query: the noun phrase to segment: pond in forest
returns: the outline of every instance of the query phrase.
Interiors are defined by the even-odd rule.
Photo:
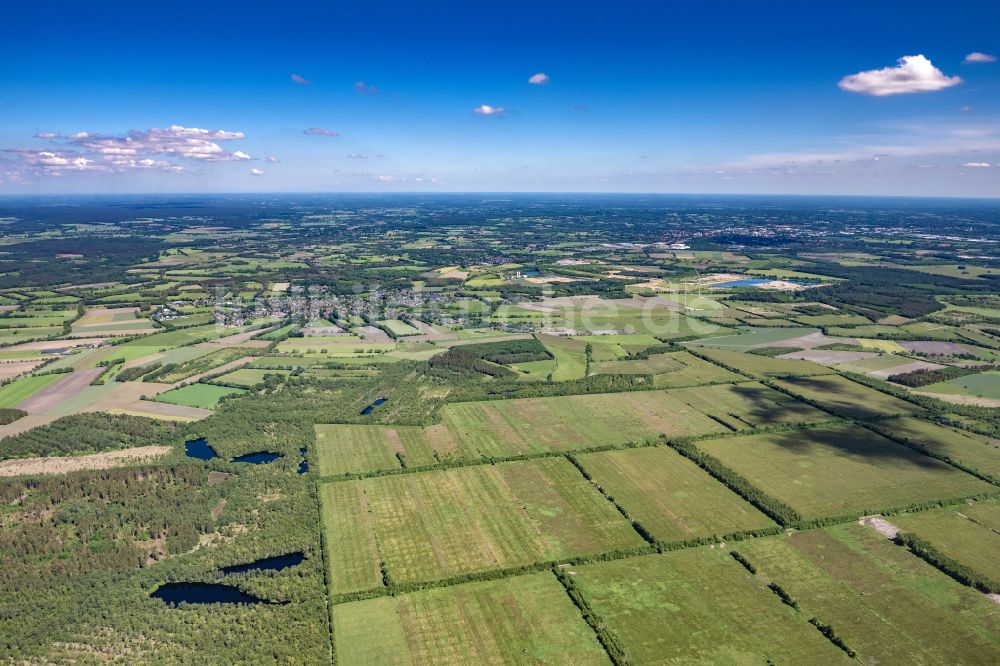
[[[387,398],[378,398],[371,404],[361,411],[360,415],[367,415],[371,413],[374,408],[386,402],[387,402]]]
[[[300,564],[305,558],[304,552],[294,552],[286,554],[260,559],[249,563],[234,565],[222,568],[221,570],[224,575],[241,573],[253,571],[280,571]]]
[[[216,453],[208,443],[205,438],[200,438],[185,442],[185,452],[188,457],[204,460],[210,460],[218,457]]]
[[[263,464],[272,462],[283,456],[278,453],[264,451],[260,451],[242,455],[231,459],[231,462],[238,463]]]
[[[273,603],[243,592],[234,586],[214,583],[186,582],[172,582],[163,584],[154,591],[150,596],[160,599],[169,605],[176,606],[181,603],[198,604],[227,603],[242,604]]]

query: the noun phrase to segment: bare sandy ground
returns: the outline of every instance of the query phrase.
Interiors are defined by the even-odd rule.
[[[133,402],[125,404],[117,408],[110,409],[108,413],[121,413],[168,420],[185,421],[192,421],[204,419],[214,414],[211,410],[151,401],[137,400]]]
[[[4,348],[5,351],[48,351],[90,345],[95,345],[104,341],[104,338],[94,337],[89,338],[81,338],[39,341],[23,343]]]
[[[781,355],[779,358],[806,360],[826,365],[832,365],[851,362],[876,356],[876,353],[868,352],[864,352],[805,349],[805,350]]]
[[[0,462],[0,477],[6,477],[32,475],[63,474],[73,471],[103,469],[122,466],[145,461],[165,455],[173,449],[169,446],[146,446],[81,456],[17,459]]]
[[[5,361],[0,361],[0,380],[9,379],[20,375],[29,372],[42,363],[45,359],[31,359],[29,360]]]
[[[916,361],[889,368],[865,373],[870,376],[884,379],[890,376],[898,374],[903,374],[924,369],[931,370],[938,369],[945,366],[934,363],[923,361]]]
[[[16,435],[31,429],[54,421],[57,417],[56,416],[41,414],[29,414],[12,423],[0,426],[0,440],[12,436]]]
[[[68,373],[32,396],[18,403],[17,407],[31,414],[45,413],[51,411],[62,402],[76,395],[104,372],[104,368],[92,368]]]
[[[969,350],[955,343],[950,342],[922,341],[903,341],[898,343],[905,349],[912,352],[932,354],[955,354],[968,353]]]
[[[977,406],[991,408],[1000,408],[1000,400],[973,396],[949,394],[937,393],[926,391],[913,391],[915,394],[933,398],[953,404]]]
[[[777,347],[800,347],[806,349],[811,349],[823,345],[840,343],[860,347],[856,340],[850,338],[828,337],[820,331],[819,331],[799,337],[754,345],[755,348]]]
[[[365,326],[356,328],[356,332],[361,335],[363,342],[392,342],[393,340],[382,330],[373,326]],[[351,341],[352,343],[356,343],[356,341]]]
[[[892,540],[900,533],[900,529],[879,515],[873,515],[871,516],[863,516],[857,521],[861,525],[870,527],[886,538]]]
[[[254,337],[273,329],[271,328],[259,329],[238,333],[231,335],[222,337],[205,343],[201,343],[201,345],[221,346],[243,346]]]

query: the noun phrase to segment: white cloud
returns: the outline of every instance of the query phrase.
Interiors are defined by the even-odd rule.
[[[278,163],[281,161],[278,157],[273,155],[270,155],[265,158],[265,162],[272,163]]]
[[[992,166],[990,163],[984,162],[968,162],[962,165],[963,167],[974,168],[988,168]]]
[[[261,169],[257,168],[251,168],[249,173],[253,176],[263,176],[265,173],[265,171]]]
[[[351,153],[346,155],[346,157],[352,159],[367,159],[368,157],[367,155],[358,153]]]
[[[506,109],[504,107],[494,106],[483,104],[473,109],[474,113],[485,116],[500,115],[506,113]]]
[[[373,84],[369,84],[363,81],[357,81],[352,86],[358,94],[367,95],[376,95],[381,92],[379,88]]]
[[[899,94],[938,91],[960,84],[962,80],[959,76],[948,77],[921,54],[910,56],[904,56],[899,59],[897,66],[862,72],[844,77],[839,83],[840,88],[847,91],[874,96],[885,96]]]
[[[302,76],[298,74],[291,74],[290,78],[292,82],[302,85],[307,85],[312,83],[311,81]]]
[[[971,52],[965,56],[964,63],[968,64],[981,63],[989,63],[997,61],[997,57],[993,55],[987,54],[980,52]]]
[[[528,82],[535,85],[545,85],[550,83],[550,78],[547,74],[539,72],[529,77]]]
[[[146,130],[133,130],[121,135],[108,135],[87,131],[64,134],[53,132],[40,132],[34,136],[57,143],[58,148],[50,150],[15,150],[5,151],[17,155],[21,166],[33,173],[62,173],[72,171],[122,171],[140,169],[153,169],[173,173],[184,171],[184,167],[172,160],[191,160],[200,162],[243,161],[252,159],[250,154],[241,150],[227,151],[219,143],[245,139],[244,132],[216,129],[206,129],[171,125],[165,128],[153,128]]]
[[[335,137],[340,136],[338,132],[333,130],[317,127],[311,127],[305,130],[304,129],[304,134],[312,136],[324,136]]]

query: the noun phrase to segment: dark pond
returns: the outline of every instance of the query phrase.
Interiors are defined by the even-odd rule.
[[[281,454],[263,451],[245,454],[231,459],[231,462],[238,463],[263,464],[269,463],[281,457]]]
[[[205,438],[200,438],[185,442],[185,450],[186,456],[202,460],[210,460],[217,457],[216,453],[207,442]]]
[[[304,553],[300,552],[296,552],[283,555],[265,558],[249,563],[230,566],[220,569],[224,575],[242,573],[252,571],[280,571],[300,564],[305,558]]]
[[[306,473],[309,469],[307,461],[305,457],[306,453],[306,449],[301,447],[299,451],[302,459],[298,468],[297,473],[301,475]]]
[[[271,603],[267,601],[245,593],[233,586],[213,583],[172,582],[162,585],[153,592],[151,596],[162,600],[169,605],[175,606],[184,602],[192,604],[229,603],[236,604],[246,604]]]
[[[371,413],[374,408],[386,402],[388,398],[378,398],[370,405],[361,411],[361,415],[367,415]]]

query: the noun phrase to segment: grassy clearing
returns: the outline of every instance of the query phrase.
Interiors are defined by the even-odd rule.
[[[798,602],[803,611],[834,627],[837,634],[856,652],[861,663],[961,664],[996,663],[1000,648],[1000,618],[995,605],[977,592],[968,589],[868,528],[853,524],[741,542],[736,549],[756,567],[760,575],[776,583]]]
[[[168,391],[157,396],[155,400],[159,402],[206,409],[213,409],[223,397],[245,393],[242,389],[232,388],[199,383],[189,385]]]
[[[989,526],[1000,521],[1000,505],[995,500],[968,506],[961,505],[906,515],[895,516],[890,520],[904,532],[911,533],[928,542],[939,552],[995,582],[1000,582],[1000,559],[996,555],[1000,550],[1000,535]],[[986,521],[979,521],[972,516],[986,516]]]
[[[532,575],[421,591],[396,597],[385,597],[335,606],[333,613],[338,662],[344,664],[375,665],[405,663],[465,664],[534,663],[609,664],[608,657],[555,577],[548,572]],[[377,639],[372,639],[376,627]]]
[[[875,424],[876,429],[884,433],[923,449],[934,455],[949,459],[962,466],[1000,481],[1000,449],[991,438],[935,424],[917,417],[906,417]]]
[[[449,447],[447,433],[439,434],[443,427],[356,425],[316,425],[316,450],[319,458],[318,467],[321,475],[331,475],[355,472],[397,469],[401,467],[400,455],[409,466],[431,465],[438,461],[436,454],[446,455],[454,446]]]
[[[242,358],[250,354],[251,350],[236,348],[227,348],[218,350],[181,363],[161,374],[157,372],[152,380],[157,382],[171,384],[179,382],[191,377],[207,372]]]
[[[923,411],[917,406],[881,392],[856,383],[846,378],[835,375],[804,377],[775,380],[775,384],[793,393],[817,402],[838,415],[854,418],[870,418],[891,415],[910,415]]]
[[[401,320],[395,319],[379,321],[378,323],[388,329],[396,336],[407,336],[420,334],[420,330]]]
[[[319,491],[328,565],[328,580],[330,592],[334,594],[350,593],[380,587],[383,583],[380,568],[380,560],[371,524],[371,518],[363,488],[360,483],[350,483],[321,484]]]
[[[832,370],[822,365],[805,360],[769,357],[721,349],[702,348],[699,352],[721,363],[746,373],[760,377],[805,376],[832,374]]]
[[[821,664],[850,663],[845,655],[821,635],[802,614],[785,605],[763,582],[753,577],[723,549],[706,547],[575,567],[574,582],[591,608],[620,640],[631,661],[638,664],[694,662],[724,664],[783,663]]]
[[[939,382],[920,388],[923,391],[953,395],[960,395],[978,397],[996,400],[1000,400],[1000,372],[994,371],[970,375],[943,382]]]
[[[581,455],[577,459],[591,477],[637,521],[658,540],[668,542],[732,533],[739,530],[760,528],[775,525],[770,519],[691,462],[671,449],[663,447],[646,448]]]
[[[711,455],[769,495],[785,503],[806,519],[855,513],[874,513],[884,509],[935,499],[956,497],[994,491],[995,487],[939,461],[877,435],[857,425],[839,425],[796,431],[702,441],[697,443],[698,448]]]
[[[340,483],[361,487],[372,517],[370,532],[376,536],[389,573],[396,583],[436,579],[637,546],[644,543],[631,526],[601,494],[564,458],[545,459],[371,478],[361,481]],[[336,530],[327,534],[327,542],[335,560],[347,557],[340,544],[342,536]],[[336,510],[357,511],[349,507]]]
[[[734,430],[780,424],[792,424],[814,422],[829,419],[829,414],[756,382],[746,382],[733,385],[727,384],[671,390],[669,395]]]
[[[723,429],[719,424],[675,397],[671,391],[638,392],[535,398],[488,402],[458,403],[447,405],[441,411],[442,420],[463,454],[470,457],[514,455],[547,451],[563,451],[642,440],[664,433],[674,436],[682,436],[718,432]]]
[[[249,388],[263,382],[265,375],[275,374],[283,376],[287,376],[290,371],[247,368],[241,368],[216,378],[213,382]]]
[[[537,337],[555,358],[555,367],[551,375],[553,381],[563,381],[577,379],[584,377],[586,366],[585,350],[587,343],[567,337],[541,335]]]
[[[66,376],[61,374],[50,374],[37,376],[25,376],[9,384],[0,387],[0,408],[9,408],[14,407],[19,403],[33,396],[51,384]]]

